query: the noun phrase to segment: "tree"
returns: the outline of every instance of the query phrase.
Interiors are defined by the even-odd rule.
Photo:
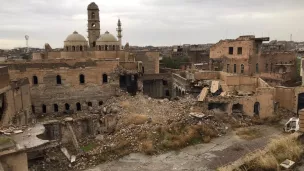
[[[168,57],[163,57],[162,62],[164,66],[165,67],[167,68],[180,69],[183,63],[185,63],[189,62],[189,58],[185,57],[177,58],[173,59]]]

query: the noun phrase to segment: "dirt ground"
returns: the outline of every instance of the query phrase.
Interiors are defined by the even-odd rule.
[[[262,130],[262,136],[253,140],[245,140],[236,135],[236,131],[231,132],[226,135],[213,139],[210,143],[191,146],[185,148],[178,151],[173,151],[159,155],[149,156],[139,153],[133,153],[118,160],[102,164],[90,169],[85,170],[88,171],[134,171],[138,170],[147,171],[161,171],[165,170],[170,171],[210,171],[234,161],[240,158],[249,152],[252,151],[263,148],[271,138],[275,137],[282,133],[278,126],[274,127],[270,126],[261,125],[252,127]]]

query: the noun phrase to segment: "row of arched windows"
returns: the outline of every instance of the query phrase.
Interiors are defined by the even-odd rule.
[[[80,74],[79,77],[79,82],[80,84],[84,84],[85,82],[85,76],[84,74]],[[34,85],[40,84],[39,83],[38,78],[35,74],[32,79],[33,86]],[[106,83],[108,82],[108,78],[107,74],[103,74],[102,77],[102,83]],[[59,75],[56,76],[56,81],[57,85],[63,84],[62,83],[61,76]]]
[[[53,112],[59,112],[59,105],[57,104],[53,104],[52,106],[53,108]],[[75,106],[77,111],[81,111],[82,110],[82,106],[78,101]],[[44,104],[42,104],[42,113],[47,113],[47,106]],[[70,104],[66,103],[64,106],[65,111],[69,111],[70,109]],[[93,106],[92,103],[93,102],[89,102],[88,101],[87,106],[91,107]],[[35,106],[32,106],[32,112],[35,113]],[[99,106],[103,105],[103,101],[99,101]]]
[[[75,52],[76,51],[84,51],[85,49],[85,47],[81,45],[79,46],[66,46],[65,49],[67,51]]]
[[[119,50],[119,45],[98,45],[97,47],[96,45],[96,50],[101,51],[112,51]]]

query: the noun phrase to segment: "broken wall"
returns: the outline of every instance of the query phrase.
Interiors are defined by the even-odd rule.
[[[138,61],[142,61],[143,65],[143,73],[146,74],[155,74],[159,73],[159,52],[151,52],[139,51],[137,52],[133,52],[135,56],[135,60]]]
[[[0,66],[0,89],[5,87],[8,86],[9,82],[9,77],[8,68],[4,66]]]
[[[31,99],[29,83],[27,79],[23,79],[10,83],[10,85],[6,91],[2,93],[2,97],[3,97],[1,101],[2,102],[1,113],[1,126],[9,126],[10,124],[19,125],[26,125],[32,119],[31,116]]]
[[[28,165],[27,154],[25,152],[22,152],[18,153],[13,153],[8,155],[2,156],[0,158],[1,163],[4,170],[5,171],[28,171]]]

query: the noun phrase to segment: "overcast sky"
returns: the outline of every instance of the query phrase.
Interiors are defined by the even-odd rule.
[[[117,19],[120,18],[122,22],[123,34],[123,44],[128,42],[132,45],[166,45],[189,44],[214,43],[222,39],[231,38],[235,38],[240,35],[251,34],[258,36],[270,36],[271,40],[275,39],[282,40],[289,40],[292,33],[293,40],[298,41],[304,40],[304,0],[94,0],[99,7],[100,13],[101,33],[108,31],[116,36]],[[32,47],[43,47],[45,43],[48,43],[54,48],[63,46],[63,42],[67,36],[76,30],[87,38],[87,6],[92,0],[0,0],[0,47],[5,49],[25,46],[25,35],[29,35],[30,39],[28,44]]]

